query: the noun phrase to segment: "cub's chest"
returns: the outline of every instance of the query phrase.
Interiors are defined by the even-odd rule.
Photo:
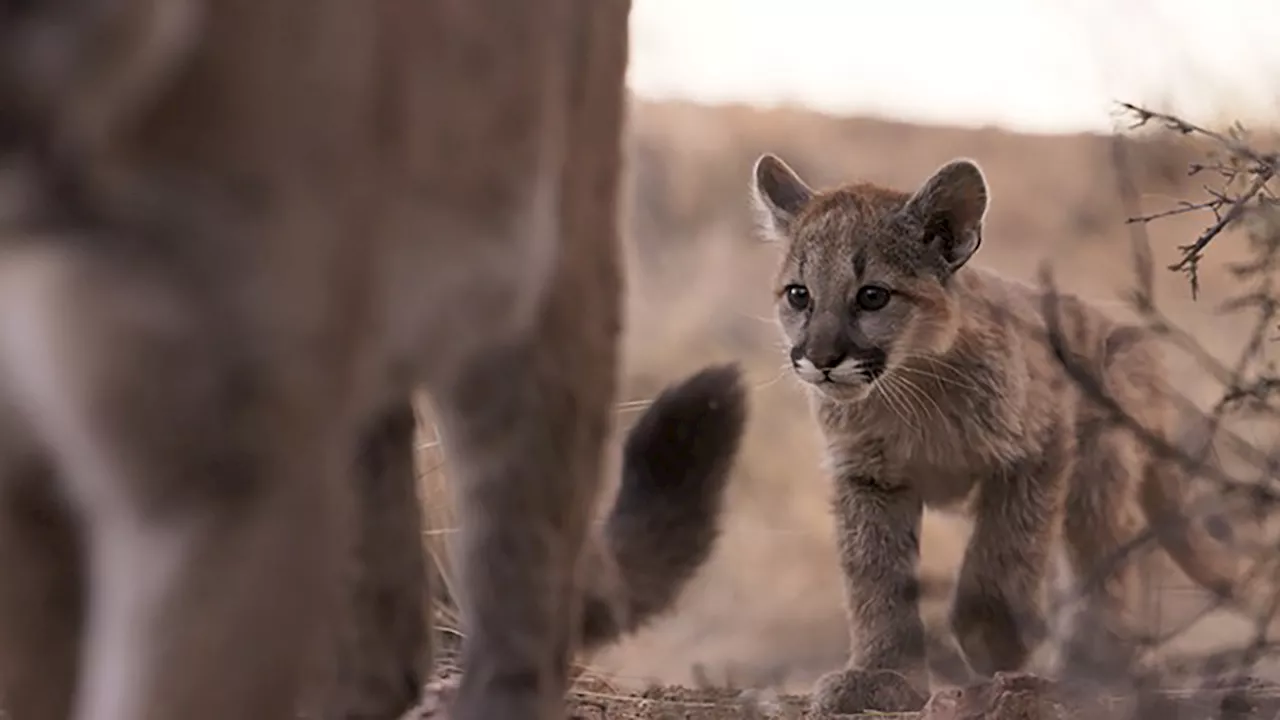
[[[843,458],[839,464],[846,468],[859,468],[861,472],[890,487],[911,487],[926,505],[938,510],[962,511],[982,480],[995,474],[1001,465],[1002,450],[986,438],[965,432],[962,427],[935,425],[928,433],[916,432],[914,428],[882,427],[876,431],[862,432],[858,440],[841,444],[838,452]]]
[[[899,458],[897,463],[891,463],[886,473],[893,476],[895,483],[912,488],[926,505],[933,509],[954,512],[965,512],[969,503],[982,478],[988,474],[985,463],[973,462],[971,458],[954,458],[949,462],[918,456]]]
[[[995,393],[981,394],[941,393],[932,397],[927,412],[917,407],[915,413],[870,402],[864,405],[820,408],[819,416],[835,462],[847,472],[873,477],[890,487],[911,487],[928,506],[942,510],[959,509],[984,479],[996,476],[1013,459],[1024,454],[1028,429],[1018,416],[1006,412]]]

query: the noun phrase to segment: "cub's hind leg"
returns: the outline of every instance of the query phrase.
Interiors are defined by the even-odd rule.
[[[1140,548],[1130,547],[1144,526],[1136,495],[1145,464],[1137,441],[1127,429],[1097,422],[1081,430],[1079,455],[1069,491],[1063,529],[1065,549],[1076,597],[1068,604],[1067,632],[1059,649],[1061,670],[1073,678],[1101,680],[1117,678],[1131,669],[1140,638],[1136,618],[1140,588]]]
[[[1067,619],[1068,633],[1060,647],[1058,661],[1064,673],[1084,679],[1107,681],[1129,678],[1139,667],[1142,634],[1149,629],[1139,622],[1142,569],[1155,558],[1146,545],[1133,546],[1146,526],[1139,493],[1152,461],[1152,449],[1126,424],[1088,398],[1080,407],[1077,429],[1078,450],[1063,527],[1066,555],[1078,597],[1077,610]],[[1102,386],[1130,422],[1162,436],[1171,407],[1163,380],[1164,372],[1158,348],[1140,328],[1122,327],[1112,331],[1101,346]]]

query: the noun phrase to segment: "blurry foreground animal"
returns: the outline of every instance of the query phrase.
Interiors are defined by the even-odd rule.
[[[666,608],[714,543],[720,498],[744,423],[745,399],[734,367],[710,368],[662,394],[628,437],[622,487],[600,543],[588,541],[616,388],[621,282],[616,222],[629,4],[624,0],[68,0],[0,5],[0,699],[19,720],[279,720],[303,707],[324,717],[393,717],[415,698],[430,652],[422,607],[427,596],[413,483],[411,387],[427,387],[447,446],[462,519],[458,583],[465,634],[465,674],[451,715],[462,720],[562,718],[568,665],[579,641],[607,642]]]

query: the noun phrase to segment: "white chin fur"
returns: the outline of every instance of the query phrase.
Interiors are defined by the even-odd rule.
[[[869,396],[872,386],[862,381],[854,382],[840,382],[824,381],[819,372],[813,380],[801,374],[801,379],[805,381],[807,385],[820,394],[831,399],[843,401],[859,401]]]

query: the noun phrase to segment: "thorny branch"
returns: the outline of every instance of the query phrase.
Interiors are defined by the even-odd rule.
[[[1143,128],[1154,121],[1171,131],[1186,135],[1200,136],[1213,142],[1228,155],[1228,161],[1190,165],[1189,174],[1194,175],[1207,170],[1217,173],[1225,182],[1221,191],[1205,188],[1212,199],[1198,203],[1182,202],[1176,208],[1148,215],[1131,217],[1129,223],[1143,223],[1169,216],[1204,210],[1213,212],[1216,219],[1191,244],[1180,246],[1181,258],[1168,269],[1188,273],[1193,295],[1199,292],[1199,264],[1207,247],[1225,230],[1241,219],[1247,211],[1260,204],[1275,203],[1275,195],[1267,186],[1280,170],[1280,156],[1275,152],[1261,152],[1250,146],[1243,128],[1237,125],[1225,134],[1204,128],[1172,115],[1154,111],[1127,103],[1121,103],[1122,108],[1135,118],[1129,129]],[[1246,176],[1248,180],[1244,190],[1234,196],[1229,193],[1229,187]]]

